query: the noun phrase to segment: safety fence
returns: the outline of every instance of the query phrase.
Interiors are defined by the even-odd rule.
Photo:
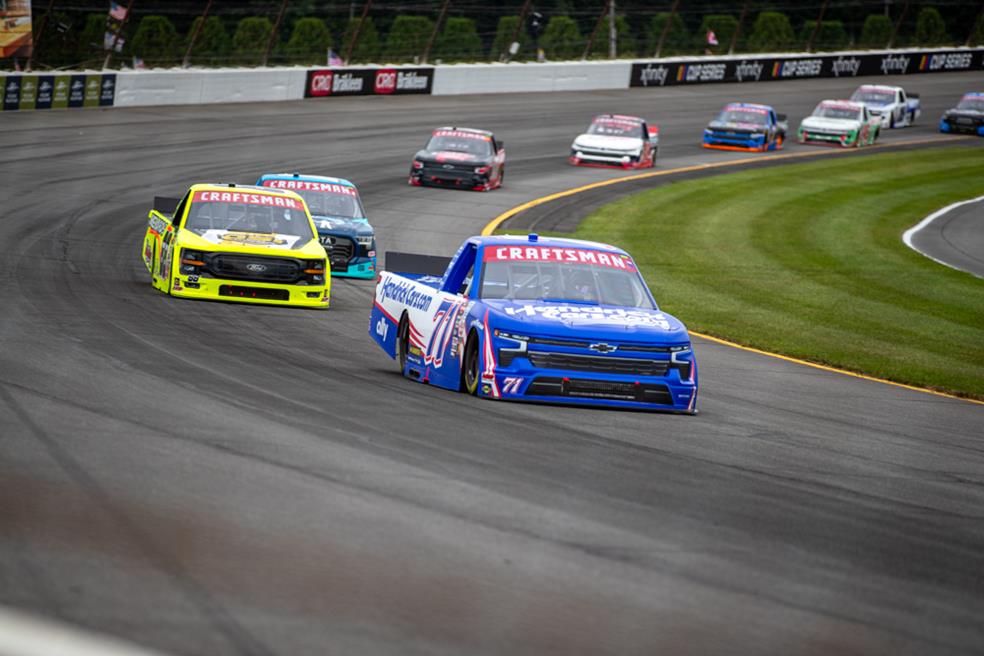
[[[742,83],[832,77],[861,77],[927,74],[941,72],[984,71],[984,48],[954,48],[843,52],[820,55],[798,54],[716,57],[683,57],[641,60],[589,61],[557,63],[468,64],[425,66],[389,66],[229,69],[161,69],[112,73],[72,72],[57,75],[13,73],[2,76],[4,110],[46,109],[117,106],[121,107],[324,99],[355,95],[393,95],[410,94],[443,95],[566,91],[637,88],[659,88],[664,86],[732,82]]]

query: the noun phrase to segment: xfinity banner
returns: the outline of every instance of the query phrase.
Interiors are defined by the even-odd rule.
[[[668,62],[664,60],[632,64],[630,87],[655,87],[717,82],[745,82],[811,78],[850,77],[961,71],[981,71],[984,67],[984,49],[960,49],[947,51],[941,50],[828,55],[779,57],[771,56],[753,56],[746,58],[711,59],[703,58]]]
[[[434,68],[374,68],[370,69],[327,68],[307,71],[305,98],[353,95],[429,94],[431,93],[434,72]]]
[[[0,77],[3,87],[3,110],[30,110],[109,106],[113,106],[115,100],[116,74],[107,74],[25,75],[16,74]]]

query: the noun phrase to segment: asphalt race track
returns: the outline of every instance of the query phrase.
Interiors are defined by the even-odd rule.
[[[938,217],[913,235],[912,244],[918,251],[938,261],[980,277],[984,278],[984,203],[977,201],[954,207]]]
[[[351,177],[360,187],[384,249],[448,254],[495,215],[525,200],[624,173],[567,166],[569,142],[595,112],[615,111],[655,118],[662,128],[659,168],[748,157],[699,148],[702,126],[727,100],[770,101],[795,124],[822,98],[849,95],[857,79],[584,93],[454,97],[380,97],[249,105],[3,114],[0,132],[0,603],[186,656],[366,654],[980,654],[984,632],[984,406],[836,374],[697,340],[702,385],[699,417],[496,403],[404,381],[366,333],[373,283],[335,280],[330,312],[179,300],[152,291],[138,251],[153,195],[177,195],[197,181],[253,181],[262,171],[295,170]],[[492,128],[508,152],[505,188],[488,194],[408,187],[409,158],[433,127],[445,124]],[[982,81],[978,73],[906,77],[905,87],[922,94],[925,113],[916,126],[884,135],[884,142],[953,137],[935,134],[939,114]]]

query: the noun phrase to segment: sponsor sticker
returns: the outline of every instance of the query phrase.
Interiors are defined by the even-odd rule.
[[[856,57],[838,57],[832,64],[832,73],[834,77],[847,76],[857,76],[861,65],[861,60]]]
[[[386,280],[382,287],[381,294],[381,299],[390,299],[403,304],[410,308],[427,311],[433,299],[431,295],[417,288],[413,283],[407,282],[396,282],[391,278]]]
[[[279,207],[302,210],[302,206],[296,199],[288,197],[244,192],[210,191],[196,191],[192,199],[192,203],[209,202],[222,202]]]
[[[100,85],[99,106],[111,106],[114,104],[116,83],[116,74],[103,74]]]
[[[629,256],[618,253],[608,253],[596,250],[573,248],[562,248],[539,246],[489,246],[484,249],[483,261],[556,262],[579,264],[586,264],[630,271],[637,271],[634,263]]]
[[[22,84],[20,76],[9,76],[5,78],[4,88],[3,109],[7,111],[18,110],[20,106]]]
[[[650,326],[670,330],[671,324],[663,313],[627,308],[614,308],[597,306],[567,305],[560,304],[542,305],[531,303],[504,307],[504,311],[507,315],[577,323],[606,323],[620,325]]]
[[[666,83],[669,69],[662,64],[658,65],[647,64],[639,73],[639,81],[641,85],[645,87],[652,86],[664,86]]]
[[[751,81],[759,81],[765,65],[760,61],[748,61],[742,60],[736,67],[735,76],[739,82],[751,80]]]
[[[86,75],[72,75],[70,79],[70,84],[68,100],[68,107],[73,108],[83,107],[85,99]]]
[[[346,185],[316,181],[310,181],[291,179],[268,179],[263,181],[263,186],[266,187],[295,190],[304,191],[314,191],[323,192],[354,197],[358,195],[354,188]]]
[[[432,136],[439,137],[466,138],[486,141],[490,141],[491,137],[487,135],[467,131],[455,130],[435,130]]]
[[[329,96],[332,92],[332,86],[333,70],[309,71],[308,95],[314,97]]]
[[[381,94],[385,95],[392,94],[397,90],[397,73],[395,69],[381,69],[376,72],[375,79],[374,90],[376,94]]]

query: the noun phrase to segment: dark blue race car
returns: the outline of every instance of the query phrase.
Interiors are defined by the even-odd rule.
[[[329,256],[332,276],[370,279],[375,276],[377,268],[376,244],[374,230],[367,220],[356,186],[346,179],[295,173],[262,174],[256,184],[260,186],[292,190],[303,197],[313,218],[321,242]]]
[[[785,140],[788,127],[785,115],[776,113],[771,106],[747,103],[732,103],[725,106],[715,119],[710,122],[703,135],[702,147],[723,150],[756,151],[781,150]]]

